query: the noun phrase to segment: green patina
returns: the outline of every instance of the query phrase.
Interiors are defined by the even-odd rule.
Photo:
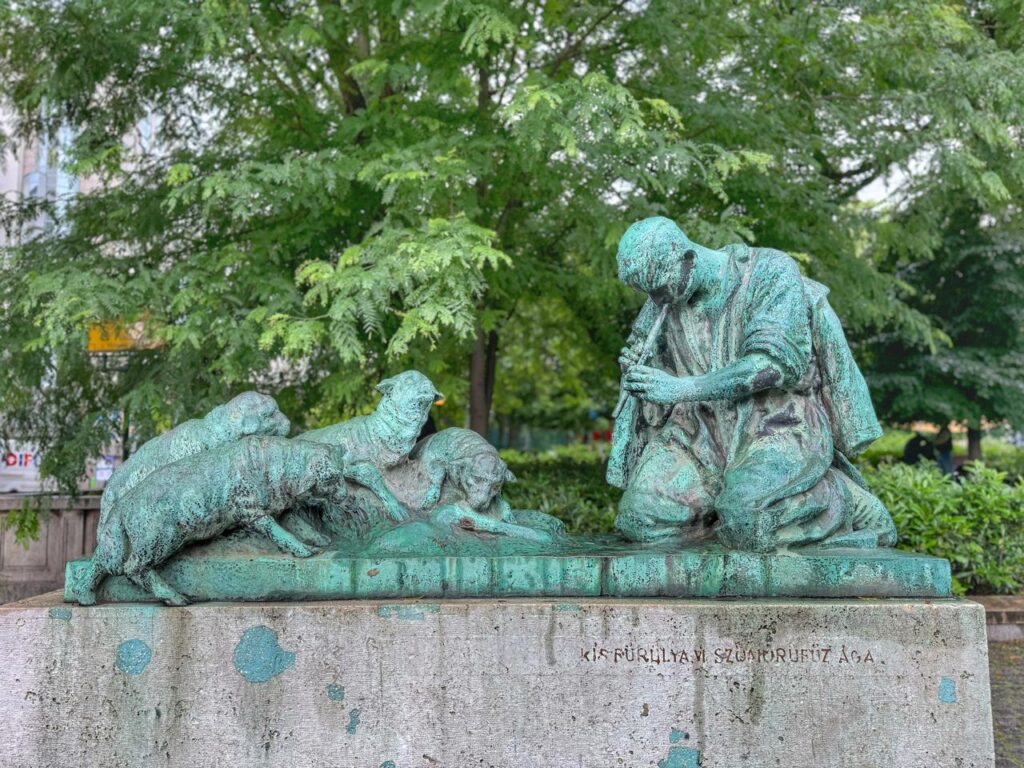
[[[938,691],[938,698],[941,703],[946,704],[955,704],[957,701],[956,682],[949,677],[942,677],[939,682]]]
[[[866,550],[810,549],[798,554],[735,553],[712,543],[677,550],[664,545],[623,544],[604,537],[579,538],[574,552],[486,557],[481,556],[360,558],[329,552],[302,560],[271,552],[261,554],[218,552],[179,556],[164,569],[163,577],[196,601],[287,599],[291,600],[498,597],[665,597],[688,598],[741,597],[900,597],[938,598],[951,596],[950,567],[946,560],[886,549]],[[139,601],[156,599],[122,576],[108,579],[99,592],[104,601]],[[381,617],[417,619],[437,608],[415,603],[404,606],[381,606]],[[88,568],[88,561],[69,562],[67,584],[74,584],[78,569]]]
[[[658,768],[700,768],[700,751],[694,748],[675,746],[671,746],[666,758],[658,762]],[[675,745],[682,741],[689,740],[689,735],[685,732],[674,728],[670,731],[669,740],[670,744]]]
[[[241,395],[201,419],[189,421],[146,444],[114,473],[103,498],[95,552],[85,567],[76,567],[67,593],[83,605],[94,604],[102,584],[126,577],[142,592],[171,605],[183,605],[211,590],[193,590],[165,577],[165,565],[189,561],[208,544],[232,546],[247,535],[267,541],[293,561],[326,550],[329,557],[356,551],[363,556],[489,554],[517,545],[538,550],[564,538],[564,526],[552,516],[533,511],[512,510],[501,495],[504,483],[516,480],[490,443],[469,430],[451,429],[418,440],[431,406],[443,398],[424,374],[409,370],[378,384],[382,398],[374,413],[287,439],[288,423],[271,397],[252,392]],[[243,576],[261,591],[261,599],[291,596],[294,590],[275,579],[278,573],[256,564],[242,566]],[[200,561],[222,577],[217,559]],[[313,592],[325,588],[314,579]],[[106,599],[118,589],[103,589]]]
[[[350,735],[354,735],[356,733],[360,720],[360,710],[356,708],[351,710],[349,713],[349,721],[345,731]]]
[[[66,622],[71,620],[72,616],[72,612],[71,609],[64,607],[49,608],[48,615],[50,618]]]
[[[331,701],[340,702],[344,700],[345,695],[345,691],[344,687],[337,684],[328,684],[326,687],[327,698]]]
[[[317,443],[292,441],[280,436],[246,436],[220,448],[180,459],[153,473],[126,494],[113,507],[106,525],[97,531],[97,545],[88,569],[77,576],[78,600],[86,605],[95,601],[95,589],[108,575],[121,574],[170,605],[184,605],[189,600],[161,577],[158,566],[186,546],[240,527],[264,535],[293,557],[309,557],[315,550],[282,527],[275,519],[300,503],[333,503],[346,495],[339,448]]]
[[[402,620],[422,621],[426,614],[435,614],[439,612],[440,608],[437,604],[427,604],[417,603],[412,604],[382,605],[378,607],[377,612],[378,616],[382,618],[396,618]]]
[[[802,277],[795,261],[782,251],[736,244],[716,251],[691,241],[673,221],[657,216],[632,225],[619,242],[619,279],[648,296],[620,359],[624,374],[608,470],[608,482],[624,489],[616,525],[626,538],[638,541],[695,540],[711,537],[737,551],[773,552],[810,544],[870,548],[895,544],[896,530],[885,507],[868,491],[850,459],[881,434],[865,382],[852,357],[841,326],[827,300],[828,288]]]
[[[244,679],[251,683],[266,683],[295,664],[295,653],[286,651],[279,645],[277,632],[265,626],[260,625],[246,629],[234,651],[233,660],[235,668]]]
[[[287,435],[290,429],[290,422],[278,408],[273,398],[254,392],[246,392],[215,408],[203,418],[189,420],[140,446],[117,470],[106,484],[101,498],[100,529],[108,526],[115,503],[154,473],[181,459],[229,444],[249,435]]]
[[[823,286],[802,277],[793,259],[778,250],[735,245],[716,250],[694,243],[670,220],[656,217],[631,225],[618,246],[619,278],[649,296],[621,358],[623,381],[608,469],[608,482],[624,489],[616,523],[620,536],[571,537],[559,520],[535,510],[512,510],[501,494],[505,483],[516,480],[490,443],[467,429],[450,429],[419,439],[430,409],[442,396],[424,374],[409,370],[378,383],[381,399],[373,413],[287,439],[288,423],[271,397],[250,392],[150,442],[115,472],[103,498],[96,552],[90,560],[68,564],[65,595],[69,601],[158,599],[177,606],[193,600],[241,600],[515,596],[734,597],[943,597],[951,594],[948,562],[892,551],[897,536],[889,512],[868,490],[850,459],[880,434],[870,398]],[[384,606],[381,617],[419,620],[428,609]]]
[[[700,768],[700,751],[695,749],[684,747],[670,747],[667,758],[658,762],[658,768]]]
[[[137,676],[142,674],[152,659],[152,651],[146,643],[137,639],[131,639],[118,644],[115,655],[115,665],[118,670],[130,676]]]

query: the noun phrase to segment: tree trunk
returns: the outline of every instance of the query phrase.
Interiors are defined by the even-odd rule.
[[[487,438],[491,399],[493,394],[494,360],[496,354],[497,334],[492,330],[485,340],[483,328],[478,328],[470,358],[469,395],[469,429]],[[477,67],[478,85],[477,103],[481,121],[487,117],[492,103],[491,97],[489,63],[481,62]],[[482,209],[489,190],[486,180],[481,176],[476,183],[476,195]]]
[[[122,463],[126,462],[131,457],[131,448],[129,443],[130,437],[129,408],[125,406],[122,413],[121,436],[121,455]]]
[[[982,433],[980,428],[969,425],[967,430],[968,444],[968,450],[967,457],[968,461],[982,461],[982,449],[981,445]]]
[[[469,428],[486,438],[488,433],[490,411],[493,396],[498,338],[496,331],[492,331],[485,337],[482,329],[478,329],[470,359],[469,414]]]
[[[495,330],[491,330],[488,335],[486,349],[485,380],[485,396],[489,413],[493,402],[496,371],[496,361],[498,345],[498,335]]]
[[[508,432],[509,434],[509,424],[510,420],[507,415],[498,415],[498,441],[497,448],[505,448],[509,447]]]

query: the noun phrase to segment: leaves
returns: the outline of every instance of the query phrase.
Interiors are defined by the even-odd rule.
[[[0,431],[34,437],[63,479],[74,478],[86,457],[125,430],[141,440],[172,421],[198,414],[239,389],[258,386],[276,393],[297,425],[354,413],[374,402],[370,382],[400,367],[421,366],[451,395],[445,418],[459,421],[465,401],[467,354],[479,328],[498,333],[499,375],[494,396],[503,420],[574,424],[615,401],[616,354],[640,299],[616,282],[615,244],[629,223],[648,214],[674,217],[695,240],[716,246],[740,239],[801,254],[806,273],[825,282],[861,358],[910,394],[916,372],[876,365],[889,340],[930,352],[934,371],[979,369],[996,356],[948,357],[965,338],[932,311],[931,284],[906,271],[941,257],[946,220],[968,202],[1001,221],[1013,219],[1024,183],[1018,133],[1024,117],[1021,19],[1000,4],[876,0],[858,5],[707,2],[493,2],[489,0],[290,2],[151,0],[24,0],[0,15],[0,99],[14,117],[3,133],[4,148],[63,135],[58,154],[89,190],[73,202],[3,201],[0,220],[24,236],[2,254],[0,336]],[[144,316],[154,346],[112,359],[90,358],[81,348],[90,324]],[[900,181],[889,208],[857,197],[890,176]],[[1015,284],[988,260],[1001,285]]]
[[[306,356],[320,340],[327,340],[344,363],[360,363],[369,355],[362,337],[375,337],[385,344],[384,353],[390,359],[401,359],[415,343],[424,343],[432,349],[446,333],[462,340],[475,334],[476,306],[486,287],[485,271],[511,264],[509,257],[492,246],[496,233],[459,216],[452,219],[432,218],[419,227],[382,226],[366,240],[345,250],[336,267],[320,260],[304,263],[297,274],[298,283],[309,288],[304,301],[307,307],[323,309],[326,313],[316,318],[276,315],[260,343],[268,348],[281,339],[285,355]],[[385,331],[385,315],[392,315],[398,320]]]
[[[504,44],[514,44],[517,34],[516,26],[503,14],[495,8],[480,3],[457,3],[461,8],[463,18],[468,18],[468,25],[459,47],[461,51],[479,58],[485,57],[489,52],[499,49]]]
[[[957,593],[1015,593],[1024,582],[1024,484],[1008,485],[1004,473],[980,464],[972,464],[962,484],[954,483],[935,469],[885,464],[865,474],[871,489],[890,510],[900,536],[900,547],[949,559],[953,570],[954,588]]]
[[[983,224],[984,215],[968,198],[939,233],[939,244],[929,259],[920,259],[902,266],[906,284],[914,291],[905,300],[915,310],[926,316],[945,342],[926,349],[899,336],[879,337],[871,346],[874,363],[870,378],[879,412],[893,420],[929,419],[939,423],[965,420],[976,426],[984,419],[1024,423],[1024,279],[1024,237],[1018,227],[1004,219]]]

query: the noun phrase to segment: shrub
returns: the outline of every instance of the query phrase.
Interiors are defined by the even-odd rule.
[[[1005,473],[980,464],[971,465],[960,484],[952,482],[930,466],[911,467],[897,463],[885,463],[864,472],[868,483],[892,513],[900,536],[899,548],[950,559],[956,593],[1010,593],[1024,589],[1024,483],[1008,484]],[[614,531],[614,521],[621,492],[604,483],[604,456],[597,448],[574,444],[543,453],[501,452],[511,469],[519,476],[519,482],[506,487],[506,495],[513,507],[538,509],[560,517],[572,533],[606,533]]]
[[[983,441],[983,455],[985,465],[1002,472],[1006,473],[1008,478],[1017,481],[1024,477],[1024,449],[1017,448],[1009,443],[998,441]]]
[[[614,521],[621,492],[605,483],[605,457],[596,447],[579,444],[560,447],[544,453],[528,453],[512,450],[501,451],[501,455],[511,469],[519,478],[519,482],[505,486],[504,496],[514,508],[536,509],[556,516],[565,522],[568,530],[573,533],[606,533],[614,531]]]
[[[893,429],[886,429],[882,436],[870,445],[857,459],[859,463],[874,466],[880,463],[898,462],[902,460],[904,446],[913,433],[908,431]]]
[[[960,484],[952,482],[932,468],[894,464],[881,466],[865,474],[869,485],[892,513],[900,538],[899,548],[946,558],[951,562],[956,593],[1012,593],[1024,587],[1024,484],[1006,484],[1006,474],[980,464],[972,465]]]
[[[991,438],[984,438],[982,444],[983,463],[1006,474],[1008,480],[1015,481],[1024,476],[1024,450],[1002,440]],[[887,428],[882,436],[868,447],[857,459],[858,465],[872,467],[882,464],[901,462],[905,443],[914,434],[908,431]],[[957,436],[954,440],[954,456],[961,457],[966,455],[966,442],[964,436]],[[927,438],[934,439],[934,434],[924,433]],[[926,459],[922,464],[931,464]]]

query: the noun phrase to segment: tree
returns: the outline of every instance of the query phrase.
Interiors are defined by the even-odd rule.
[[[1024,25],[1019,9],[1007,3],[969,3],[965,19],[978,34],[962,37],[959,47],[984,66],[990,77],[979,78],[949,72],[958,96],[948,131],[937,137],[918,158],[904,189],[888,205],[874,231],[873,252],[877,266],[897,277],[906,304],[927,318],[935,333],[928,343],[883,332],[871,336],[864,345],[879,414],[893,421],[931,420],[935,422],[964,421],[968,424],[968,458],[980,460],[982,419],[1024,424],[1024,336],[1021,298],[1024,292],[1024,158],[1021,154],[1024,74],[1020,67]],[[936,124],[929,113],[927,131]]]
[[[910,304],[872,249],[882,223],[876,212],[854,203],[859,189],[929,152],[939,169],[920,188],[956,180],[987,205],[1014,188],[1015,166],[985,148],[1002,143],[1020,120],[1020,40],[1007,3],[950,6],[936,0],[842,3],[635,2],[239,0],[19,0],[0,11],[0,96],[15,109],[14,142],[70,129],[69,166],[105,183],[70,207],[51,231],[8,251],[0,285],[5,311],[0,334],[8,357],[0,392],[4,429],[70,447],[46,465],[66,472],[129,412],[142,436],[254,384],[274,390],[291,416],[313,424],[364,408],[373,395],[367,383],[402,366],[421,366],[452,399],[446,420],[466,404],[472,427],[483,433],[494,406],[535,419],[615,401],[616,353],[638,302],[614,280],[614,243],[631,220],[656,213],[677,218],[695,238],[716,245],[742,238],[801,253],[808,271],[834,287],[833,302],[855,335],[889,332],[927,344],[935,341],[928,319]],[[89,324],[144,317],[150,343],[121,360],[115,377],[97,369],[81,349]],[[157,115],[152,149],[122,140],[147,115]],[[908,229],[925,252],[928,239]]]
[[[981,424],[983,419],[1024,424],[1024,234],[984,218],[974,206],[951,215],[942,234],[942,241],[933,258],[902,265],[901,276],[914,290],[909,301],[932,321],[948,340],[934,350],[911,347],[892,337],[878,339],[873,380],[876,403],[882,413],[896,422],[924,419],[941,424],[960,420],[968,424],[968,458],[981,459]]]
[[[613,180],[642,190],[656,180],[663,191],[691,184],[720,192],[723,178],[759,157],[685,140],[678,113],[663,101],[636,95],[612,76],[613,59],[581,78],[572,71],[578,52],[608,34],[601,26],[623,6],[584,5],[546,11],[464,2],[404,5],[370,2],[159,2],[25,2],[5,9],[0,28],[5,94],[18,111],[15,135],[25,141],[71,127],[70,167],[103,180],[99,189],[78,199],[56,228],[9,251],[3,276],[4,346],[9,352],[3,410],[8,432],[30,433],[48,449],[46,469],[74,473],[87,445],[94,450],[127,411],[142,436],[207,407],[237,389],[263,383],[277,356],[289,358],[274,386],[293,416],[327,420],[372,400],[371,381],[398,367],[422,365],[469,408],[472,427],[484,432],[493,390],[498,325],[514,313],[520,297],[549,294],[562,280],[567,232],[593,227],[575,238],[597,259],[625,207],[605,197]],[[92,323],[144,317],[150,345],[124,357],[115,376],[92,366],[83,348],[85,330]],[[122,141],[150,113],[159,116],[152,151]],[[452,359],[469,353],[470,385],[465,392],[465,364]]]

